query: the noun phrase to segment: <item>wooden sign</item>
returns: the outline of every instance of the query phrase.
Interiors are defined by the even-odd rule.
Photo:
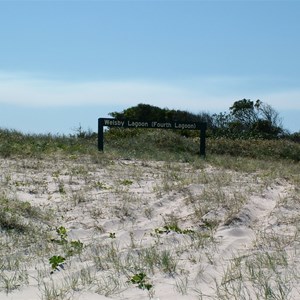
[[[108,126],[108,127],[131,128],[142,128],[163,129],[167,129],[190,130],[200,130],[200,156],[205,156],[205,135],[207,127],[207,123],[193,122],[182,122],[178,121],[172,122],[148,121],[124,120],[119,120],[111,118],[98,118],[98,150],[103,152],[104,146],[104,142],[103,127]]]

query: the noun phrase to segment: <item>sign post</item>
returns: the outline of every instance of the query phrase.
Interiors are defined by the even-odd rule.
[[[103,127],[106,126],[110,127],[129,128],[143,128],[162,129],[166,129],[189,130],[200,130],[200,156],[205,157],[206,154],[205,151],[206,140],[205,142],[206,135],[207,123],[195,122],[171,122],[149,121],[143,121],[123,120],[119,120],[111,118],[98,118],[98,150],[103,152],[104,148],[104,140]]]

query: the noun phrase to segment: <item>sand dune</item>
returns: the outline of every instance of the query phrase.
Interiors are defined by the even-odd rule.
[[[300,240],[299,236],[300,212],[300,192],[296,183],[283,178],[271,176],[259,171],[251,173],[223,169],[204,161],[195,165],[187,163],[143,161],[135,160],[111,160],[107,157],[96,163],[87,158],[69,158],[53,157],[45,160],[31,159],[0,159],[0,181],[3,213],[0,240],[0,299],[158,299],[162,300],[191,299],[300,299]],[[52,256],[62,256],[65,260],[54,269],[48,261]],[[65,235],[58,228],[66,228]]]

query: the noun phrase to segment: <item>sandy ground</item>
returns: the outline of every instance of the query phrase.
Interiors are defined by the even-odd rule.
[[[1,240],[0,299],[158,299],[162,300],[189,299],[300,299],[300,243],[299,232],[300,210],[299,187],[283,178],[274,178],[262,172],[249,173],[232,171],[214,167],[204,162],[196,166],[188,164],[131,160],[104,160],[96,163],[71,157],[67,159],[58,158],[45,160],[29,159],[0,159],[0,193],[13,201],[26,201],[45,212],[52,211],[53,217],[43,222],[43,227],[54,239],[58,239],[56,229],[62,226],[67,229],[67,241],[81,241],[84,246],[82,252],[67,257],[65,249],[51,243],[51,238],[27,247],[18,243],[9,242],[4,230],[1,231]],[[52,255],[61,255],[67,258],[64,263],[53,272],[48,261]],[[130,282],[134,275],[141,273],[147,276],[142,283],[151,284],[150,288]],[[25,278],[13,286],[13,276],[20,276],[20,269],[24,270]],[[9,268],[3,262],[8,256],[12,262],[19,259],[18,264]],[[5,278],[11,278],[12,289],[8,289]],[[42,243],[40,247],[47,250],[37,251],[38,243]],[[34,259],[29,255],[34,252]]]

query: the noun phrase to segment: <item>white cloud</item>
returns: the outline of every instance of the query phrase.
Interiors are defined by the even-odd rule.
[[[0,103],[6,103],[26,106],[47,107],[73,106],[92,105],[105,105],[122,106],[126,107],[140,103],[148,103],[153,105],[178,109],[184,109],[196,112],[203,111],[225,111],[235,101],[246,97],[253,100],[259,99],[273,106],[278,110],[285,109],[300,109],[300,90],[289,90],[276,92],[257,90],[247,85],[248,80],[244,78],[217,77],[205,78],[201,78],[170,83],[164,83],[152,81],[136,80],[102,81],[76,82],[47,79],[24,73],[8,73],[2,72],[0,75]]]
[[[183,86],[179,86],[175,84],[160,83],[151,81],[148,82],[140,80],[108,81],[72,82],[40,79],[23,74],[1,74],[0,76],[0,103],[6,103],[30,106],[67,106],[90,105],[129,105],[141,102],[150,102],[154,105],[158,105],[164,107],[175,107],[189,109],[195,109],[202,106],[204,100],[206,109],[222,105],[221,99],[211,97],[207,100],[207,95],[202,94]]]
[[[291,90],[281,91],[277,92],[273,92],[265,93],[262,98],[263,101],[273,106],[279,110],[300,110],[300,89],[293,89]]]

